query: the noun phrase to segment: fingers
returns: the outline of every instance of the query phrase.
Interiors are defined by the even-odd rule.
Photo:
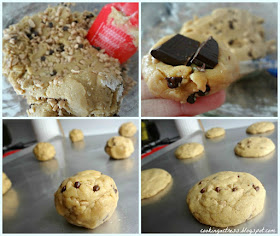
[[[166,99],[156,99],[152,97],[148,98],[149,96],[145,94],[146,100],[142,100],[141,105],[141,110],[142,116],[149,117],[153,117],[157,116],[157,117],[192,116],[196,115],[215,109],[219,107],[224,103],[226,95],[225,96],[225,91],[221,91],[214,94],[208,96],[202,97],[197,98],[196,103],[192,104],[187,103],[183,104],[170,100]]]
[[[152,99],[152,98],[156,99],[150,92],[148,88],[146,83],[143,81],[141,81],[141,100]]]

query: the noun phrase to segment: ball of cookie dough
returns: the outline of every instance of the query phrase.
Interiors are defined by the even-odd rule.
[[[154,168],[150,169],[141,171],[141,199],[149,198],[153,196],[154,196],[167,187],[167,185],[171,182],[172,178],[172,176],[166,171],[162,169],[157,168]]]
[[[211,139],[223,136],[224,134],[225,136],[225,130],[223,128],[219,127],[214,127],[216,128],[212,128],[208,130],[205,134],[206,138]]]
[[[10,180],[4,172],[2,172],[2,193],[3,195],[11,188],[12,184]]]
[[[53,159],[56,153],[54,146],[50,143],[46,142],[41,142],[37,144],[33,150],[33,152],[36,158],[40,161],[47,161]]]
[[[268,132],[273,131],[275,128],[274,124],[271,122],[259,122],[255,123],[251,125],[247,128],[246,132],[250,134],[260,134]]]
[[[186,199],[190,211],[198,221],[204,224],[217,227],[226,227],[238,225],[246,221],[251,219],[257,215],[263,210],[266,196],[266,190],[260,181],[250,173],[225,171],[226,172],[219,172],[207,177],[196,184],[190,189]]]
[[[70,131],[69,136],[72,142],[78,142],[84,140],[84,135],[82,131],[78,129],[74,129]]]
[[[69,223],[91,229],[93,229],[110,219],[116,208],[119,197],[117,188],[114,180],[110,177],[101,173],[102,172],[91,170],[87,170],[78,173],[73,176],[68,178],[63,181],[54,195],[55,205],[57,211],[60,215],[64,216]]]
[[[130,157],[131,155],[134,151],[134,146],[132,140],[128,138],[120,136],[114,136],[107,141],[105,148],[105,152],[111,157],[115,159],[124,159]]]
[[[248,137],[250,138],[246,138],[241,141],[236,145],[234,150],[235,152],[238,156],[252,158],[263,157],[269,154],[275,150],[275,146],[272,140],[268,138],[264,137]]]
[[[204,146],[198,143],[187,143],[178,147],[175,152],[175,156],[179,159],[188,159],[193,158],[198,156],[204,152]]]
[[[127,137],[131,137],[137,132],[137,128],[132,122],[129,122],[122,124],[119,129],[119,134],[122,136]]]
[[[200,71],[194,66],[190,66],[182,65],[174,66],[166,64],[156,59],[149,53],[142,58],[142,75],[150,91],[154,96],[173,100],[182,103],[186,103],[188,98],[194,96],[206,96],[217,92],[226,88],[239,77],[239,63],[235,57],[221,41],[217,41],[219,46],[218,64],[212,69],[207,69],[204,71]],[[190,32],[183,35],[203,43],[208,38],[203,35],[192,32]],[[168,82],[166,78],[183,78],[176,88],[172,88],[168,87]],[[175,35],[170,35],[164,37],[155,44],[152,49],[153,49],[161,45],[173,37]]]

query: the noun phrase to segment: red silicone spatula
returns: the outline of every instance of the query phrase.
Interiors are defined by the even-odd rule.
[[[127,33],[127,27],[123,27],[119,25],[113,24],[112,25],[113,19],[108,17],[112,11],[112,7],[119,11],[126,16],[129,17],[129,21],[133,27],[138,27],[139,23],[138,22],[139,13],[138,9],[138,3],[130,3],[113,3],[105,5],[100,12],[95,20],[88,33],[87,38],[92,46],[103,48],[107,54],[118,59],[122,63],[126,62],[137,50],[137,45],[134,45],[133,40],[133,36]]]

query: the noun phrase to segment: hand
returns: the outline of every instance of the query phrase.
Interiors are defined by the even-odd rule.
[[[219,107],[224,103],[226,95],[224,90],[208,96],[202,97],[198,97],[195,103],[191,104],[187,103],[183,104],[172,100],[154,97],[149,91],[147,86],[144,80],[141,80],[141,111],[142,117],[163,117],[186,116],[193,116],[215,109]]]

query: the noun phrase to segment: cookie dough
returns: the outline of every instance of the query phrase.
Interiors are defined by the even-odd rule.
[[[164,189],[165,189],[172,179],[171,175],[166,171],[162,169],[157,168],[154,168],[150,169],[141,171],[141,199],[149,198],[157,194]]]
[[[84,139],[84,135],[82,131],[78,129],[74,129],[70,131],[69,136],[72,142],[76,142],[83,141]]]
[[[63,181],[54,195],[55,205],[57,211],[60,215],[64,216],[69,223],[91,229],[93,229],[110,219],[115,210],[116,209],[119,197],[118,191],[114,180],[110,177],[101,173],[102,172],[91,170],[87,170],[78,173],[73,176],[68,178]]]
[[[273,131],[275,128],[274,124],[271,122],[259,122],[255,123],[251,125],[247,128],[246,132],[250,134],[260,134],[268,132]]]
[[[33,150],[33,152],[36,158],[40,161],[47,161],[53,159],[56,153],[54,146],[50,143],[46,142],[41,142],[37,144]]]
[[[120,136],[114,136],[108,140],[105,147],[105,151],[108,155],[114,159],[125,159],[131,156],[131,155],[134,151],[134,146],[132,140],[128,138]]]
[[[227,45],[230,51],[240,60],[250,60],[263,57],[267,54],[276,50],[276,41],[274,40],[266,41],[264,33],[264,19],[253,15],[246,10],[225,8],[213,10],[211,15],[200,18],[195,17],[194,19],[189,21],[184,24],[180,32],[182,34],[191,32],[195,32],[198,34],[205,35],[206,37],[211,36]]]
[[[2,172],[2,186],[3,184],[2,189],[2,193],[3,195],[11,188],[12,184],[10,180],[4,172]]]
[[[194,217],[200,222],[207,225],[218,227],[226,227],[238,225],[246,221],[251,219],[257,215],[263,210],[266,196],[266,190],[260,181],[250,173],[225,171],[226,172],[219,172],[207,177],[196,184],[190,189],[186,200],[190,210]]]
[[[266,156],[275,150],[275,145],[271,139],[264,137],[248,137],[250,138],[246,138],[241,141],[236,145],[234,150],[237,155],[243,157],[254,158]]]
[[[224,128],[218,127],[214,127],[216,128],[212,128],[208,130],[205,134],[206,138],[211,139],[212,139],[226,135],[225,134],[225,132]]]
[[[119,134],[122,136],[127,137],[131,137],[137,132],[137,128],[132,122],[129,122],[122,124],[119,129]]]
[[[176,158],[181,159],[188,159],[193,158],[198,156],[204,152],[204,146],[198,143],[187,143],[180,146],[176,149],[175,154]]]
[[[18,23],[10,26],[3,31],[3,73],[13,87],[16,93],[25,97],[30,107],[27,112],[29,116],[112,116],[118,113],[122,99],[124,78],[120,63],[115,59],[107,55],[102,49],[91,46],[86,38],[87,33],[95,18],[94,13],[86,11],[84,12],[71,12],[70,8],[64,5],[60,5],[56,7],[49,7],[44,11],[32,16],[26,16]]]
[[[154,96],[173,100],[182,103],[186,103],[189,96],[209,95],[224,89],[239,77],[239,63],[236,58],[223,43],[214,38],[219,43],[219,49],[218,64],[212,69],[205,69],[204,71],[200,71],[195,65],[189,66],[182,65],[174,66],[166,64],[156,59],[149,53],[142,58],[142,75],[150,91]],[[195,32],[188,32],[183,35],[200,42],[204,41],[209,37]],[[170,77],[179,77],[183,78],[176,88],[169,88],[166,78]],[[175,35],[169,35],[159,40],[152,48],[153,49],[161,45],[174,36]]]

